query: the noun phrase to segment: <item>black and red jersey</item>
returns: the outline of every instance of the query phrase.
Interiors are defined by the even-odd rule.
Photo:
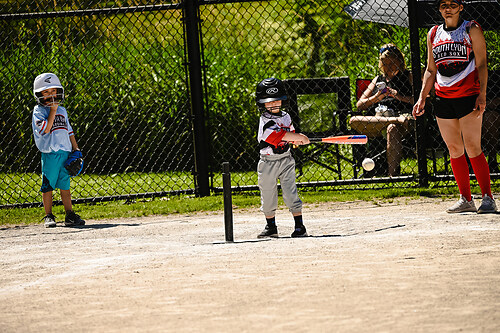
[[[432,47],[433,57],[437,67],[437,72],[435,85],[436,95],[446,98],[454,98],[465,97],[479,94],[480,88],[474,53],[470,36],[470,29],[472,25],[476,25],[480,27],[475,21],[468,21],[464,20],[456,29],[451,30],[445,28],[444,24],[435,26],[430,30],[429,35]]]

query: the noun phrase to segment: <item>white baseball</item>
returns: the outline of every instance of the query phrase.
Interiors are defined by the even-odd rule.
[[[369,171],[373,170],[375,166],[375,162],[371,159],[369,158],[365,158],[362,162],[362,166],[364,170]]]

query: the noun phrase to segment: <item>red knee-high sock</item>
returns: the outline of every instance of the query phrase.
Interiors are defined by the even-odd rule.
[[[469,170],[465,154],[457,158],[450,158],[450,161],[454,176],[461,194],[463,196],[469,201],[472,199],[471,194],[470,183]]]
[[[481,189],[482,195],[486,194],[492,198],[491,188],[490,175],[489,167],[486,159],[483,152],[478,156],[470,159],[471,165],[473,169],[478,183]]]

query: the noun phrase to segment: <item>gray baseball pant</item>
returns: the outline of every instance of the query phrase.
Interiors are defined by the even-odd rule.
[[[261,195],[261,210],[267,217],[274,216],[278,205],[278,178],[280,181],[283,199],[289,210],[292,214],[302,212],[302,202],[298,195],[296,184],[295,165],[295,161],[290,152],[277,155],[261,155],[257,168],[258,174],[258,183]]]

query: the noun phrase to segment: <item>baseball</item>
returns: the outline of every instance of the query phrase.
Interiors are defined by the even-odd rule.
[[[364,170],[369,171],[370,171],[375,168],[375,163],[372,159],[368,158],[365,158],[362,162],[362,166]]]

